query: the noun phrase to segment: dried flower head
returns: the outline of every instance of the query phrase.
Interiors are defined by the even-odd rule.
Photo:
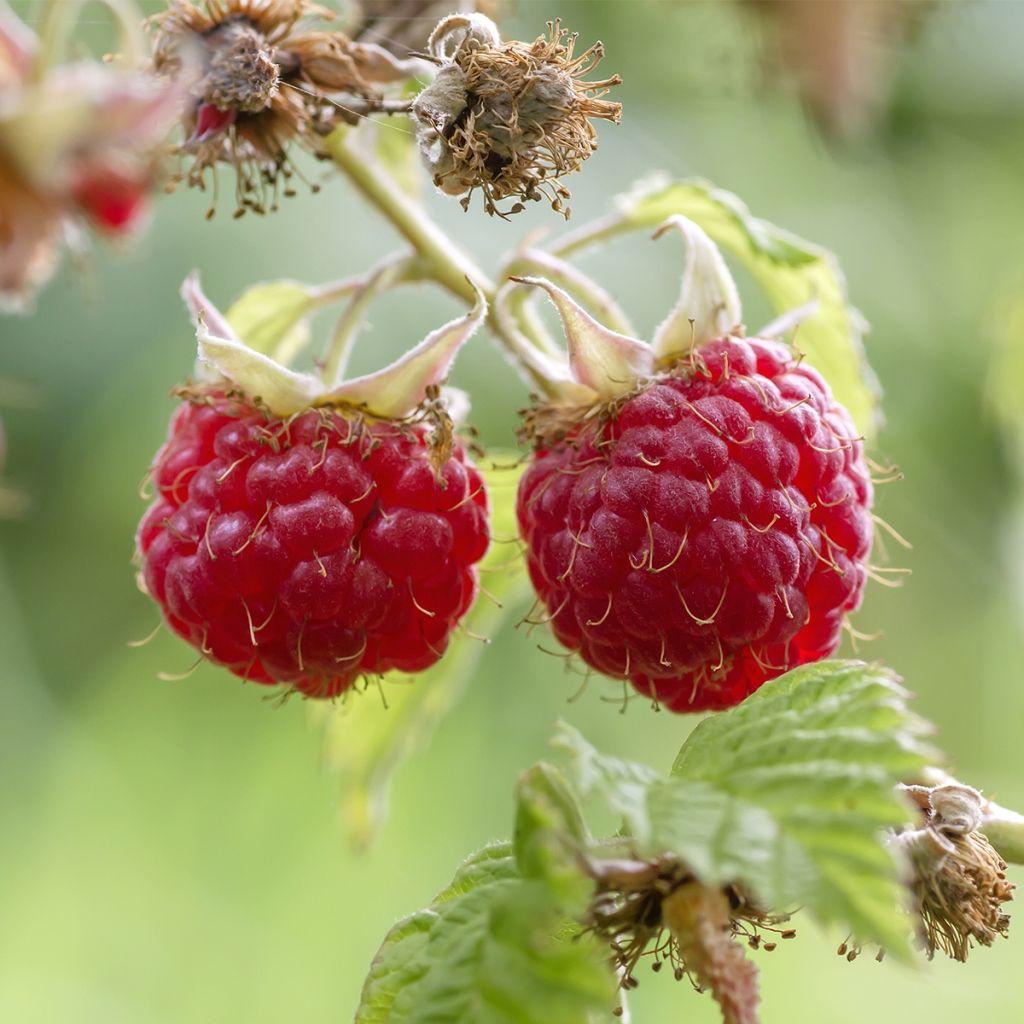
[[[474,191],[482,191],[486,212],[502,216],[522,210],[521,201],[502,212],[496,204],[512,196],[525,201],[548,198],[554,210],[570,215],[564,203],[571,194],[558,180],[579,168],[597,147],[593,118],[618,122],[622,105],[599,98],[620,81],[618,76],[595,82],[584,81],[604,56],[601,42],[574,57],[576,36],[567,34],[558,21],[549,23],[549,33],[530,43],[515,41],[502,43],[495,24],[480,14],[452,16],[439,23],[431,37],[428,51],[439,66],[436,78],[416,99],[413,110],[418,122],[421,153],[437,187],[446,194],[463,196],[462,205],[467,209]]]
[[[955,960],[965,961],[972,945],[991,946],[998,936],[1007,937],[1010,918],[1001,908],[1012,899],[1013,885],[1006,880],[1006,864],[978,829],[982,821],[983,797],[974,789],[958,784],[933,787],[904,787],[920,808],[925,821],[921,828],[906,830],[895,837],[895,843],[906,855],[913,872],[911,887],[920,922],[919,938],[930,959],[938,949]]]
[[[314,26],[335,16],[331,11],[304,0],[208,0],[200,7],[187,0],[173,0],[168,10],[154,18],[154,68],[163,75],[193,74],[192,97],[184,118],[185,139],[178,152],[192,163],[183,176],[189,186],[204,188],[211,177],[216,199],[216,168],[219,163],[231,164],[236,173],[236,217],[248,210],[260,213],[275,208],[279,194],[293,195],[289,180],[297,173],[288,151],[293,140],[318,156],[320,139],[340,121],[356,121],[358,116],[344,101],[346,95],[366,100],[379,98],[375,86],[408,78],[418,64],[399,60],[377,45],[354,42],[344,33]]]
[[[611,946],[613,962],[619,972],[621,988],[628,990],[639,985],[635,970],[643,956],[649,956],[651,969],[659,973],[667,964],[677,981],[687,977],[698,991],[710,990],[729,1022],[757,1021],[757,969],[744,957],[741,942],[753,949],[774,950],[779,939],[793,938],[795,930],[779,927],[788,921],[788,915],[771,915],[758,906],[740,886],[710,887],[703,885],[677,857],[666,855],[649,860],[597,860],[588,862],[588,869],[597,884],[583,926]]]
[[[53,273],[62,243],[82,240],[86,225],[108,235],[122,234],[137,223],[158,172],[158,157],[179,111],[180,88],[117,64],[85,60],[60,64],[65,37],[55,32],[40,39],[17,19],[4,0],[0,0],[0,308],[25,310],[35,292]]]

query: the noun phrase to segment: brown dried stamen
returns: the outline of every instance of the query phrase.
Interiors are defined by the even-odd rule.
[[[978,828],[982,820],[982,796],[970,787],[957,784],[934,787],[904,787],[904,791],[916,801],[924,817],[923,827],[904,831],[894,841],[908,856],[913,872],[911,889],[919,917],[919,939],[930,959],[938,949],[957,961],[965,961],[973,944],[990,947],[998,936],[1007,937],[1010,919],[1002,908],[1013,897],[1013,886],[1006,878],[1007,865]]]
[[[434,84],[422,92],[413,109],[422,126],[420,144],[437,187],[451,195],[465,195],[462,204],[467,209],[475,189],[483,192],[486,212],[505,216],[523,209],[520,202],[504,212],[496,206],[503,199],[539,200],[546,196],[554,209],[569,214],[563,203],[571,193],[556,180],[578,169],[598,145],[591,119],[619,120],[622,105],[599,98],[620,81],[618,76],[595,82],[583,81],[603,58],[603,48],[599,42],[577,57],[573,54],[576,38],[555,22],[549,23],[549,33],[530,44],[514,41],[496,46],[468,36],[443,65]]]
[[[789,920],[788,914],[773,915],[764,910],[737,884],[718,888],[703,886],[680,859],[667,855],[649,860],[612,860],[588,861],[587,868],[597,884],[584,924],[586,930],[608,943],[624,989],[637,987],[636,969],[643,956],[652,957],[651,968],[657,972],[667,963],[677,981],[686,976],[699,991],[709,984],[701,951],[703,944],[692,936],[693,929],[684,927],[684,918],[699,905],[708,925],[732,946],[738,938],[753,949],[773,950],[777,944],[773,938],[765,939],[765,933],[783,940],[794,937],[795,930],[778,927]]]

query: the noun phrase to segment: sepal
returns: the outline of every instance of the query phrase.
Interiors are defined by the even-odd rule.
[[[655,370],[653,349],[642,341],[610,330],[597,321],[563,290],[543,278],[513,277],[514,281],[543,288],[547,292],[560,316],[565,334],[572,379],[590,389],[601,399],[609,399],[633,390],[638,380],[651,375]]]
[[[659,238],[674,227],[685,236],[688,250],[678,304],[656,330],[652,344],[656,358],[662,363],[679,358],[695,347],[735,332],[742,320],[742,309],[736,284],[717,246],[697,224],[682,215],[673,215],[664,221],[654,234],[654,238]]]
[[[328,387],[319,376],[290,369],[247,343],[203,293],[198,273],[192,272],[182,285],[181,293],[195,326],[198,352],[195,376],[204,383],[224,382],[262,404],[275,415],[285,417],[311,407],[346,404],[361,407],[368,413],[382,418],[404,418],[427,399],[428,390],[443,383],[458,352],[484,319],[488,304],[479,289],[473,310],[436,330],[384,369]],[[454,403],[464,416],[469,406],[464,398]]]
[[[342,403],[364,407],[375,415],[392,418],[400,418],[410,413],[423,402],[430,387],[438,385],[445,379],[459,350],[480,325],[487,311],[487,305],[482,292],[476,289],[476,302],[469,312],[432,332],[413,348],[387,367],[379,371],[352,379],[324,393],[316,404]]]

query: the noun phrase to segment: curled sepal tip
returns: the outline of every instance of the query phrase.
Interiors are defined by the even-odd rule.
[[[668,362],[711,340],[733,333],[742,322],[742,310],[737,287],[719,249],[698,225],[682,215],[673,215],[663,222],[654,234],[657,239],[674,227],[685,236],[688,250],[678,304],[656,331],[651,345],[659,362]]]
[[[643,341],[612,331],[598,322],[563,290],[543,278],[525,277],[511,277],[513,281],[543,288],[551,299],[562,321],[568,352],[568,357],[573,379],[591,389],[602,398],[612,398],[633,390],[638,380],[651,375],[654,371],[654,352]]]
[[[185,304],[197,333],[203,323],[208,332],[216,337],[241,343],[241,340],[228,321],[206,296],[202,289],[199,272],[193,270],[185,279],[180,289],[180,295]]]
[[[324,393],[317,404],[343,403],[365,407],[369,412],[383,417],[400,418],[410,413],[426,399],[428,389],[439,384],[445,379],[460,348],[473,334],[486,315],[487,305],[482,293],[472,281],[476,298],[475,304],[469,312],[434,331],[396,361],[382,370],[347,381]]]

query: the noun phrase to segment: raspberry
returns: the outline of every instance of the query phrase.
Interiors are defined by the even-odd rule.
[[[363,674],[422,671],[439,660],[458,621],[470,607],[477,589],[475,565],[488,547],[487,500],[482,480],[456,440],[453,453],[435,475],[425,426],[385,420],[351,420],[337,411],[309,410],[285,419],[261,411],[243,399],[217,394],[183,404],[171,420],[169,438],[156,457],[153,471],[158,493],[136,534],[145,588],[159,604],[170,627],[208,658],[244,679],[266,684],[283,682],[311,697],[336,697]]]
[[[730,707],[788,668],[830,655],[837,648],[844,617],[860,604],[872,536],[870,479],[852,422],[817,372],[795,362],[789,349],[774,341],[730,337],[707,342],[691,359],[606,406],[600,416],[577,417],[559,442],[541,443],[520,484],[517,510],[531,577],[557,638],[595,670],[630,682],[639,691],[678,712]]]

